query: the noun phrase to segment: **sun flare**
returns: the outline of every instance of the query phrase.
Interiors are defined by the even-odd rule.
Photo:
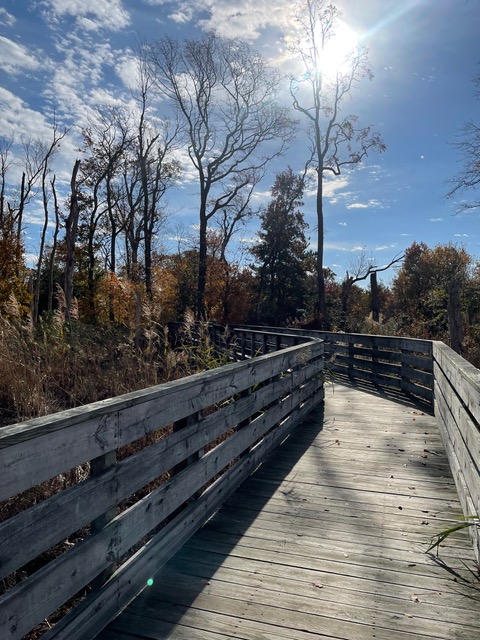
[[[333,77],[347,65],[350,55],[357,50],[359,45],[359,38],[357,33],[345,23],[339,20],[336,26],[334,34],[326,41],[322,51],[319,56],[318,67],[321,72],[328,78]]]

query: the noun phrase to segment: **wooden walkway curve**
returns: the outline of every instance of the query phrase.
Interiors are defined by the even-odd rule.
[[[477,640],[480,618],[480,585],[470,540],[464,531],[446,540],[437,557],[424,553],[432,536],[462,515],[455,488],[434,418],[425,409],[404,397],[363,384],[327,385],[325,407],[318,407],[161,571],[150,585],[98,636],[98,640],[170,639],[175,640],[221,640],[228,637],[244,640],[310,640],[323,637],[346,640]]]

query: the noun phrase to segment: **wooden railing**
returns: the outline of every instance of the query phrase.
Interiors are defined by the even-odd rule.
[[[309,330],[296,330],[288,328],[283,330],[290,335],[320,338],[325,341],[325,352],[329,356],[328,369],[335,374],[357,380],[363,380],[415,395],[433,404],[433,376],[432,341],[390,336],[339,333]],[[248,350],[253,341],[257,348],[261,347],[261,341],[258,337],[259,328],[250,326],[233,326],[232,329],[239,342],[246,341]],[[273,331],[272,327],[264,327],[265,332]],[[275,328],[277,336],[283,329]]]
[[[480,371],[474,367],[442,342],[433,341],[433,352],[435,391],[435,413],[464,512],[466,516],[480,515]],[[480,528],[476,526],[470,528],[478,562],[480,566]]]
[[[399,390],[421,399],[432,405],[447,454],[465,516],[480,515],[480,371],[442,342],[407,338],[326,332],[310,330],[277,329],[277,334],[282,332],[307,337],[319,337],[325,341],[326,367],[339,377],[370,382],[386,388]],[[258,338],[245,338],[252,332],[258,331],[258,327],[236,326],[231,329],[240,341],[245,339],[258,345]],[[478,564],[480,564],[480,528],[473,525],[470,530]],[[269,327],[262,327],[264,331],[269,332]]]
[[[0,429],[0,501],[15,498],[18,504],[26,503],[26,508],[0,524],[0,576],[3,586],[17,582],[0,597],[0,639],[17,640],[68,601],[71,611],[43,637],[53,640],[90,640],[146,585],[148,580],[221,505],[226,498],[323,398],[323,341],[303,337],[266,335],[260,357],[255,348],[248,359],[162,385]],[[87,478],[36,503],[36,487],[54,478],[57,486],[80,464]],[[68,540],[74,533],[84,539],[71,546]]]

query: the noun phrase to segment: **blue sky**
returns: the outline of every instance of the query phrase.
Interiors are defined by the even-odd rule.
[[[382,156],[373,155],[356,168],[329,182],[326,187],[325,262],[341,277],[362,250],[380,266],[415,241],[423,241],[430,245],[452,241],[463,245],[473,256],[480,256],[480,213],[476,211],[455,215],[455,202],[444,199],[449,186],[445,182],[461,168],[459,154],[451,145],[465,120],[479,120],[479,104],[471,78],[480,71],[480,0],[346,0],[337,3],[343,11],[343,21],[358,33],[368,46],[375,79],[361,83],[352,96],[351,111],[381,132],[388,149]],[[134,74],[134,52],[140,42],[152,40],[166,33],[177,38],[195,37],[212,28],[221,35],[245,39],[286,74],[291,71],[284,44],[292,26],[292,0],[193,0],[172,2],[163,0],[5,0],[0,3],[0,134],[20,141],[23,137],[50,137],[53,112],[61,123],[75,124],[56,161],[57,181],[67,184],[79,145],[79,131],[94,106],[131,100],[130,88]],[[164,239],[185,233],[195,224],[195,185],[189,182],[187,171],[177,189],[169,194],[172,215]],[[305,140],[300,136],[294,146],[274,164],[256,194],[257,205],[267,201],[275,173],[289,165],[300,171],[306,156]],[[28,254],[35,254],[40,219],[32,208],[26,230]],[[304,209],[314,247],[315,234],[314,197],[307,194]],[[246,246],[256,231],[253,223],[236,237]]]

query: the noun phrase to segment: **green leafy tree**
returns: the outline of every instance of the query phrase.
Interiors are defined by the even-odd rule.
[[[471,278],[472,258],[464,248],[460,248],[450,243],[446,245],[439,245],[432,249],[425,244],[414,242],[405,252],[404,262],[393,283],[393,289],[402,318],[401,327],[411,336],[448,340],[453,349],[460,353],[464,352],[464,325],[465,293]]]
[[[261,215],[261,229],[258,235],[260,241],[250,250],[257,262],[258,288],[257,321],[282,325],[290,318],[296,317],[305,304],[306,284],[305,262],[308,243],[304,233],[307,227],[301,211],[304,179],[294,174],[290,167],[285,171],[277,174],[272,190],[272,200]]]

